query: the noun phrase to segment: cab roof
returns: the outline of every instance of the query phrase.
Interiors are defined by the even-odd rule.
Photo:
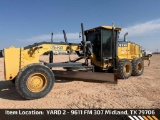
[[[94,31],[96,29],[102,29],[100,28],[112,30],[112,26],[98,26],[100,27],[96,27],[91,29],[85,30],[88,31]],[[119,27],[114,27],[115,30],[120,31],[121,31],[121,28]]]

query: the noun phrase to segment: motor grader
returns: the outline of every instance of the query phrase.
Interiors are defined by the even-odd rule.
[[[54,85],[55,79],[64,80],[82,80],[99,81],[117,83],[117,78],[124,79],[128,79],[131,75],[138,76],[142,74],[144,69],[144,64],[143,60],[149,58],[143,58],[141,53],[140,46],[134,43],[125,40],[121,41],[118,41],[118,38],[121,28],[112,26],[101,26],[90,29],[84,31],[83,24],[81,24],[82,34],[82,39],[81,43],[68,43],[65,31],[63,31],[64,35],[65,42],[53,42],[53,35],[51,42],[45,42],[35,43],[35,44],[20,48],[15,48],[13,45],[9,48],[3,48],[4,62],[4,72],[5,80],[10,80],[15,81],[15,85],[16,89],[20,95],[26,99],[35,99],[42,98],[50,92]],[[54,63],[53,58],[53,51],[67,51],[70,56],[71,51],[75,51],[78,56],[78,58],[74,60],[69,59],[67,62]],[[39,60],[40,55],[42,55],[46,52],[50,52],[49,58],[49,62]],[[65,70],[55,70],[54,67],[61,67]],[[80,60],[84,60],[84,62],[79,62]]]

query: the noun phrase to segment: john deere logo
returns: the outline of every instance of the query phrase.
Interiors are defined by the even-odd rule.
[[[62,50],[63,48],[63,46],[51,46],[51,49],[58,50]]]

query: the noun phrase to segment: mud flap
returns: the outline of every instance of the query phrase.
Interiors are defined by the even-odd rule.
[[[55,76],[56,79],[59,80],[69,80],[73,81],[73,80],[88,81],[88,82],[91,81],[100,82],[104,82],[117,83],[117,74],[113,73],[107,73],[93,72],[89,72],[73,71],[65,71],[57,70],[53,70],[53,72]]]

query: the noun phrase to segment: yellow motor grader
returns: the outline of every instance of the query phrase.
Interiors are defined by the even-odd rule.
[[[4,48],[2,52],[4,59],[4,75],[6,80],[10,80],[15,81],[15,85],[16,89],[20,95],[26,99],[37,99],[43,97],[49,93],[53,87],[54,83],[55,83],[55,79],[64,80],[84,80],[99,81],[117,83],[117,78],[125,79],[129,78],[131,75],[138,76],[142,74],[144,69],[144,59],[150,59],[142,57],[140,46],[134,43],[125,40],[121,41],[118,41],[118,38],[121,28],[112,26],[101,26],[90,29],[84,31],[83,24],[81,24],[82,34],[82,39],[81,43],[68,43],[65,31],[63,31],[64,35],[65,43],[59,42],[53,42],[53,35],[51,42],[45,42],[35,43],[35,44],[20,48],[15,48],[13,45],[9,48]],[[78,58],[74,60],[69,60],[68,62],[54,63],[53,58],[53,51],[66,51],[70,54],[73,51],[77,52]],[[46,52],[50,52],[49,58],[49,62],[40,61],[38,58]],[[55,67],[61,67],[65,70],[54,70]],[[84,59],[84,62],[78,62],[82,59]]]

